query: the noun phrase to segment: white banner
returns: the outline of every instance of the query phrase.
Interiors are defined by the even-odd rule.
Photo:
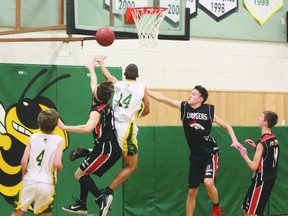
[[[196,0],[186,0],[186,8],[190,8],[190,16],[191,16],[197,12],[197,9]]]
[[[113,0],[113,6],[112,10],[113,14],[125,14],[127,8],[141,7],[145,7],[149,6],[148,4],[148,0]],[[110,8],[110,0],[105,0],[105,4],[109,6]]]
[[[283,0],[244,0],[244,4],[247,9],[252,16],[258,21],[260,25],[262,25],[276,12],[282,7],[283,7]]]
[[[180,19],[180,3],[179,1],[181,0],[162,0],[160,3],[160,7],[163,7],[168,8],[168,13],[167,11],[166,17],[168,18],[175,23],[178,23]]]
[[[230,12],[234,10],[238,7],[238,0],[199,0],[199,3],[201,6],[203,8],[211,14],[218,20],[223,16]]]

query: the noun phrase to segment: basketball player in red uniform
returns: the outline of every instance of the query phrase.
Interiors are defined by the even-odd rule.
[[[246,139],[245,143],[249,144],[255,151],[254,157],[252,161],[248,156],[246,148],[242,146],[239,149],[241,155],[253,173],[252,178],[252,182],[249,188],[243,203],[242,208],[246,216],[250,216],[263,215],[265,207],[270,195],[276,179],[277,175],[277,171],[279,156],[279,144],[278,140],[275,135],[271,132],[271,128],[277,124],[278,120],[278,116],[275,112],[269,111],[264,111],[260,117],[258,117],[258,124],[261,130],[262,134],[261,138],[255,143],[250,139]]]

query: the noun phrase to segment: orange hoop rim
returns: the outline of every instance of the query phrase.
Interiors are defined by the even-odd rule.
[[[134,7],[136,8],[128,7],[126,10],[126,16],[125,18],[126,24],[135,24],[132,14],[134,10],[136,14],[137,12],[141,17],[147,11],[152,11],[155,13],[150,13],[151,15],[154,14],[159,14],[168,10],[168,8],[164,7],[155,6],[151,6],[149,7]],[[148,12],[147,14],[149,14]]]

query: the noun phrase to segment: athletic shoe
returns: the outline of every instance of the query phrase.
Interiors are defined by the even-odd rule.
[[[110,208],[111,202],[112,204],[113,196],[105,195],[107,194],[103,194],[97,199],[95,199],[96,203],[99,205],[100,213],[99,211],[99,216],[106,216]]]
[[[75,203],[71,205],[63,207],[62,206],[62,210],[66,211],[67,212],[79,214],[86,214],[88,213],[86,203],[81,200],[78,198],[75,199]]]
[[[85,157],[89,155],[90,151],[87,149],[82,147],[78,147],[76,150],[72,150],[70,153],[70,160],[73,161],[81,157]]]
[[[221,210],[220,206],[213,206],[212,211],[212,216],[221,216]]]
[[[113,190],[109,189],[111,188],[105,187],[107,188],[104,188],[100,190],[101,194],[104,194],[108,196],[108,199],[111,199],[111,204],[113,199],[114,193],[113,195]],[[110,211],[112,209],[110,205],[109,210]]]

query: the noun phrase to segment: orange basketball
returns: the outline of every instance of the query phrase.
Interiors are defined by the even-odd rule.
[[[109,46],[113,43],[115,39],[115,35],[113,31],[109,28],[108,27],[105,27],[98,29],[96,33],[95,38],[99,45],[100,44],[102,46]]]

